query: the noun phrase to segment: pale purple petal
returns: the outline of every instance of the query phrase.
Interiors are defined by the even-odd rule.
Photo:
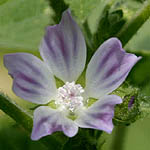
[[[40,51],[41,55],[44,60],[50,67],[52,71],[55,75],[56,76],[65,82],[67,81],[71,82],[72,81],[76,81],[79,76],[83,70],[85,65],[86,57],[86,47],[84,38],[80,29],[76,23],[71,16],[70,12],[68,10],[63,13],[61,22],[57,25],[47,27],[46,34],[42,42],[40,47]]]
[[[58,110],[50,108],[51,107],[46,106],[42,106],[38,108],[37,108],[34,113],[34,123],[31,138],[33,140],[37,140],[44,136],[52,134],[54,132],[59,131],[63,131],[66,136],[71,137],[76,135],[78,131],[78,128],[76,124],[72,120],[65,117],[63,113],[58,111]]]
[[[114,90],[120,86],[125,79],[132,68],[135,64],[141,57],[138,57],[133,54],[127,53],[122,49],[122,46],[120,41],[116,38],[110,38],[110,39],[104,42],[98,49],[92,58],[88,66],[86,74],[86,91],[89,97],[99,98],[100,97],[106,95],[110,93]]]
[[[95,102],[93,105],[86,109],[81,113],[80,114],[78,119],[76,120],[75,121],[79,127],[84,128],[91,128],[106,131],[107,133],[111,133],[113,129],[113,126],[112,119],[114,115],[114,107],[116,104],[120,104],[122,101],[120,97],[115,95],[108,95],[104,97]]]
[[[49,70],[49,69],[46,64],[36,57],[31,54],[25,53],[14,53],[12,54],[8,54],[4,56],[4,64],[7,69],[8,69],[8,73],[10,74],[13,79],[13,90],[16,95],[24,99],[34,103],[40,104],[44,104],[49,102],[54,95],[55,97],[56,91],[56,86],[52,75]]]

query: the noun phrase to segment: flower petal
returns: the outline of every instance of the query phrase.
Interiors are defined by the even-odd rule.
[[[108,95],[104,97],[95,102],[93,105],[86,109],[81,113],[80,112],[79,119],[78,117],[75,121],[79,127],[84,128],[90,128],[102,130],[108,132],[106,133],[111,133],[113,128],[112,117],[113,119],[114,113],[114,107],[116,104],[120,104],[122,101],[120,97],[115,95]]]
[[[44,136],[52,134],[54,132],[59,131],[63,131],[66,136],[71,137],[77,134],[78,130],[78,128],[76,124],[72,120],[65,117],[63,113],[58,111],[55,109],[51,109],[50,107],[46,106],[42,106],[38,108],[37,108],[34,113],[34,124],[31,137],[32,140],[37,140]]]
[[[53,73],[59,78],[65,82],[67,81],[71,82],[72,81],[76,81],[79,76],[83,70],[85,65],[86,57],[86,47],[84,38],[80,29],[76,23],[71,16],[69,11],[68,10],[63,13],[63,15],[60,24],[53,26],[51,26],[47,27],[46,34],[43,40],[41,45],[40,50],[41,55],[44,60],[50,67]]]
[[[45,64],[39,59],[31,54],[25,53],[15,53],[11,54],[8,54],[4,56],[4,64],[6,68],[7,68],[10,75],[14,78],[13,83],[13,90],[16,95],[24,99],[34,103],[40,104],[44,104],[49,102],[51,97],[52,98],[55,95],[56,91],[56,86],[52,75],[49,70],[49,69],[46,64]]]
[[[102,96],[106,95],[110,93],[114,90],[120,86],[125,79],[132,68],[135,64],[141,57],[138,57],[133,54],[127,53],[122,49],[122,46],[120,41],[116,38],[110,38],[110,39],[103,43],[98,49],[92,58],[88,66],[86,74],[86,92],[90,98],[91,97],[98,98]]]

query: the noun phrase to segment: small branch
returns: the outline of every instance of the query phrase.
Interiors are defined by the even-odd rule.
[[[121,30],[117,35],[117,36],[122,42],[122,43],[124,47],[133,36],[140,28],[147,20],[149,18],[150,14],[150,2],[146,1],[144,4],[143,8],[132,18],[130,18],[132,19],[126,22],[126,23]]]

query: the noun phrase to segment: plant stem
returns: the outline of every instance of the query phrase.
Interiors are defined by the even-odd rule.
[[[117,126],[117,127],[114,138],[112,146],[112,150],[123,150],[124,149],[124,145],[127,131],[127,127],[123,126]]]
[[[18,123],[24,127],[24,129],[25,129],[29,132],[31,132],[32,128],[33,120],[32,122],[32,117],[30,115],[17,105],[11,100],[7,97],[5,97],[2,93],[0,96],[0,109],[3,111],[12,118]]]
[[[147,0],[144,4],[143,8],[132,18],[130,18],[132,19],[126,22],[126,23],[121,30],[117,35],[117,36],[121,41],[124,47],[132,37],[145,22],[146,22],[150,15],[150,2],[148,1]]]
[[[1,93],[0,94],[0,109],[8,115],[13,119],[20,125],[29,133],[31,133],[32,128],[33,124],[33,119],[31,115],[30,115],[24,110],[15,103],[12,100],[5,96]],[[53,149],[55,146],[55,150],[60,150],[61,146],[66,142],[67,138],[64,138],[66,137],[60,134],[56,133],[57,134],[54,134],[50,136],[45,137],[40,140],[42,144],[43,144],[47,147],[51,149]]]

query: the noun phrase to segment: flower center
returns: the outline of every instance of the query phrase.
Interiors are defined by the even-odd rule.
[[[55,102],[55,104],[60,106],[60,108],[69,110],[69,111],[73,112],[78,108],[82,106],[83,106],[83,100],[82,93],[84,93],[84,90],[80,84],[75,84],[74,80],[73,82],[69,83],[70,82],[66,82],[65,85],[61,86],[63,87],[58,88],[58,94],[57,98]]]

